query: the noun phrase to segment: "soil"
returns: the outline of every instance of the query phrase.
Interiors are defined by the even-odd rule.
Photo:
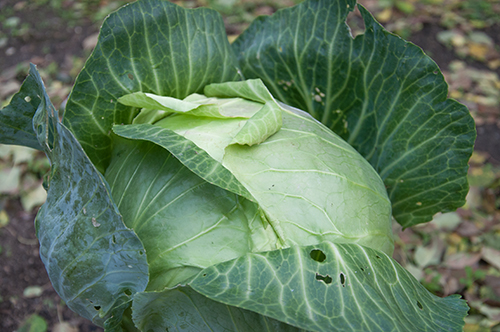
[[[102,330],[74,313],[64,305],[52,287],[38,253],[38,245],[35,235],[33,222],[35,213],[24,213],[18,199],[4,198],[2,203],[10,219],[8,225],[0,228],[0,331],[14,332],[29,315],[36,313],[46,320],[50,331],[61,321],[68,322],[82,332]],[[21,19],[34,22],[43,16],[43,20],[53,22],[48,26],[31,29],[29,33],[19,38],[10,38],[7,47],[1,49],[0,60],[0,72],[25,60],[35,62],[49,62],[54,60],[61,62],[69,55],[81,56],[84,52],[82,45],[83,40],[97,30],[90,22],[83,21],[72,27],[48,9],[42,9],[36,12],[25,12]],[[436,23],[426,23],[421,31],[414,34],[410,40],[421,47],[445,70],[450,62],[457,58],[453,51],[440,44],[433,36],[442,29]],[[479,127],[476,149],[490,153],[492,163],[500,164],[500,150],[497,145],[500,140],[500,128],[490,124]],[[44,292],[40,296],[28,297],[23,295],[24,290],[30,286],[40,286]],[[495,33],[500,27],[484,30],[500,45],[499,35]],[[0,10],[16,2],[0,0]],[[481,68],[482,64],[472,62],[471,65]],[[5,50],[10,48],[12,54],[6,55]]]
[[[60,322],[64,321],[75,327],[81,332],[103,331],[87,320],[80,317],[63,304],[60,298],[52,287],[43,264],[39,256],[38,242],[35,236],[34,221],[35,213],[26,213],[18,200],[7,198],[4,202],[4,209],[9,217],[8,225],[0,228],[0,242],[1,246],[0,263],[0,274],[1,278],[0,287],[0,331],[10,332],[16,330],[30,314],[37,314],[46,320],[50,331]],[[32,286],[42,287],[43,293],[39,296],[31,297],[22,295],[26,288]]]

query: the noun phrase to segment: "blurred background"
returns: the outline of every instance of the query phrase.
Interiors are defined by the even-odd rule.
[[[500,0],[358,0],[389,30],[421,47],[441,68],[449,85],[449,96],[467,105],[476,121],[478,134],[475,151],[470,161],[469,180],[471,186],[466,205],[455,212],[437,215],[429,224],[404,230],[395,226],[396,250],[394,257],[433,293],[439,296],[461,294],[471,307],[464,331],[500,331]],[[34,232],[33,221],[37,208],[45,201],[45,192],[41,186],[42,178],[49,168],[48,162],[42,153],[27,148],[0,145],[0,331],[60,332],[103,331],[70,311],[53,290],[38,254],[38,245]],[[99,26],[109,13],[130,1],[116,0],[28,0],[0,0],[0,107],[7,105],[27,74],[30,61],[38,66],[52,101],[57,108],[63,105],[77,75],[96,43]],[[223,15],[229,39],[234,40],[258,15],[270,15],[279,9],[297,4],[301,0],[187,0],[173,2],[188,8],[207,6],[217,10]],[[354,36],[362,33],[364,28],[358,11],[350,15],[348,22]]]

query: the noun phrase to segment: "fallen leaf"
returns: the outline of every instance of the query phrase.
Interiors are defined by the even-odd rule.
[[[454,254],[448,255],[445,259],[443,264],[449,268],[458,269],[463,269],[467,266],[472,266],[476,264],[481,258],[481,253],[473,253],[459,252]]]
[[[47,196],[47,193],[41,184],[33,190],[26,193],[21,196],[21,202],[25,211],[30,211],[35,207],[42,205],[45,201]]]
[[[23,296],[27,298],[32,298],[41,296],[43,292],[43,288],[39,286],[29,286],[25,288],[23,292]]]
[[[484,260],[493,266],[499,269],[500,269],[500,250],[498,250],[491,248],[487,247],[483,247],[481,251],[482,259]]]
[[[389,7],[387,8],[386,8],[376,15],[377,20],[383,23],[384,23],[388,22],[391,18],[392,14],[392,9],[393,8]]]
[[[436,265],[440,263],[442,254],[444,250],[444,244],[438,240],[434,240],[431,246],[420,246],[415,250],[414,257],[415,263],[421,268],[431,265]]]
[[[52,330],[52,332],[79,332],[79,331],[78,327],[73,326],[66,322],[61,322],[56,324],[55,324]]]
[[[462,221],[458,213],[454,212],[448,212],[450,213],[445,213],[436,215],[431,222],[433,224],[439,229],[444,230],[452,230],[456,228]]]
[[[481,233],[481,231],[473,222],[469,221],[465,221],[460,224],[456,230],[456,231],[460,236],[465,237],[469,237],[477,235]]]
[[[11,168],[7,168],[0,170],[0,179],[3,179],[0,182],[0,193],[13,195],[18,193],[19,185],[20,183],[21,171],[19,167],[13,167]]]
[[[0,210],[0,228],[5,226],[8,225],[9,221],[9,217],[5,210]]]

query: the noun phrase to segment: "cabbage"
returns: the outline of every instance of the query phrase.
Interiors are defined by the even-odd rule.
[[[80,73],[66,105],[62,121],[50,101],[34,64],[18,93],[0,113],[0,143],[19,144],[43,150],[53,166],[44,183],[49,195],[35,221],[41,256],[55,290],[71,309],[109,331],[462,331],[468,306],[456,295],[440,299],[430,293],[391,257],[394,248],[392,226],[394,220],[405,228],[431,220],[435,213],[453,210],[462,205],[468,190],[466,174],[475,136],[474,123],[466,107],[446,97],[448,88],[438,67],[419,48],[387,32],[359,5],[367,31],[353,39],[344,20],[356,5],[354,0],[309,0],[268,17],[259,18],[230,46],[220,15],[209,9],[185,9],[162,0],[141,0],[112,13],[103,24],[97,46]]]

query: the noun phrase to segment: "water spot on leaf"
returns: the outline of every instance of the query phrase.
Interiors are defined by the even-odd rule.
[[[329,284],[332,283],[333,279],[328,275],[324,276],[317,273],[316,274],[316,280],[324,282],[325,284]]]
[[[31,101],[31,97],[29,96],[27,96],[23,99],[27,102],[30,102]]]
[[[322,251],[318,249],[315,249],[310,252],[310,257],[314,260],[321,263],[325,261],[326,260],[326,256]]]

